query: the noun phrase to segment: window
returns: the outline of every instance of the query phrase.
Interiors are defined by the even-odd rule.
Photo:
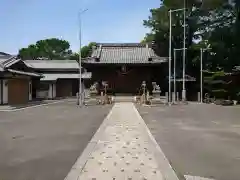
[[[44,82],[40,82],[40,84],[38,84],[37,89],[37,90],[44,91],[48,91],[49,89],[49,83]]]

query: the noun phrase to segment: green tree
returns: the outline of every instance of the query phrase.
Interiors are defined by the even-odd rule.
[[[98,44],[95,42],[91,42],[87,45],[82,47],[81,50],[81,57],[84,58],[91,56],[92,50],[94,45],[95,46]],[[79,53],[73,53],[69,58],[72,60],[78,60],[79,58]]]
[[[162,0],[160,8],[150,9],[151,15],[148,20],[143,21],[145,26],[151,29],[151,33],[146,35],[145,39],[153,39],[155,43],[154,49],[157,54],[161,56],[168,57],[169,46],[169,9],[181,9],[184,5],[184,1],[174,0]],[[196,52],[191,52],[191,47],[194,43],[194,40],[200,38],[201,34],[197,33],[200,28],[199,24],[200,20],[200,15],[203,14],[203,5],[196,0],[188,0],[186,4],[186,47],[188,48],[187,57],[187,64],[188,70],[187,68],[188,73],[195,72],[193,60]],[[183,48],[183,36],[184,38],[183,29],[184,26],[183,21],[183,11],[172,12],[172,49],[177,48]],[[177,64],[179,64],[178,70],[179,72],[182,67],[182,63],[179,62],[182,61],[181,56],[177,56],[179,57]],[[172,56],[173,58],[173,53]]]
[[[78,53],[74,53],[70,55],[69,59],[72,60],[78,60],[79,58],[79,54]]]
[[[154,40],[154,35],[150,33],[147,33],[143,40],[142,39],[141,43],[152,43],[155,39]]]
[[[93,46],[96,46],[98,44],[95,42],[91,42],[87,45],[82,47],[81,50],[81,54],[82,58],[85,58],[90,56],[92,52]]]
[[[37,49],[36,45],[30,45],[26,48],[23,48],[19,50],[18,56],[22,59],[27,60],[33,59],[37,59],[38,57]]]
[[[40,58],[52,60],[53,59],[59,59],[59,60],[63,59],[67,59],[72,53],[72,51],[70,49],[70,45],[68,41],[63,40],[55,38],[50,38],[52,39],[48,39],[37,41],[36,44],[29,45],[27,48],[23,48],[19,50],[19,57],[25,60],[26,59],[38,59]]]
[[[236,20],[237,14],[239,14],[239,1],[235,0],[235,4],[229,4],[229,0],[205,0],[201,1],[197,0],[186,0],[186,47],[188,48],[187,53],[187,69],[188,73],[196,73],[199,68],[199,62],[200,48],[206,47],[206,45],[211,44],[213,53],[208,58],[206,66],[212,70],[219,68],[219,66],[229,70],[238,63],[236,57],[240,56],[239,50],[240,46],[240,34],[237,35],[239,25]],[[184,5],[184,0],[162,0],[159,8],[152,9],[150,10],[151,14],[148,19],[144,21],[144,26],[151,28],[151,33],[146,35],[145,40],[149,39],[155,41],[155,50],[158,55],[168,57],[169,31],[169,9],[181,9]],[[172,48],[183,48],[183,11],[179,11],[172,13]],[[196,40],[201,42],[196,44]],[[180,69],[183,67],[179,66],[177,67]],[[235,45],[239,43],[239,47]]]
[[[230,4],[226,2],[223,6],[217,8],[213,11],[209,17],[204,19],[203,22],[206,26],[205,31],[203,31],[203,38],[208,41],[208,42],[212,47],[212,51],[214,52],[212,56],[211,55],[208,62],[208,66],[211,71],[217,71],[220,67],[224,71],[230,72],[235,66],[240,64],[238,58],[240,54],[239,50],[240,46],[239,41],[239,20],[237,17],[239,13],[239,8],[237,4]]]
[[[228,1],[226,0],[205,0],[201,1],[197,0],[186,0],[186,13],[187,35],[187,45],[189,48],[192,44],[194,39],[202,37],[201,31],[205,30],[208,25],[207,22],[210,22],[211,17],[207,19],[209,21],[203,20],[211,14],[215,15],[214,13],[217,8],[222,7],[220,6]],[[178,1],[180,0],[161,0],[161,4],[159,8],[152,9],[150,10],[151,14],[148,19],[144,21],[144,26],[145,26],[151,29],[151,33],[146,35],[145,39],[149,39],[149,37],[154,37],[155,42],[160,46],[168,44],[169,32],[169,9],[179,9],[183,8],[184,4],[184,0]],[[172,40],[173,48],[177,48],[182,47],[183,37],[183,11],[172,12]],[[168,55],[168,46],[166,49],[164,46],[165,51],[163,51],[164,56]]]
[[[227,72],[231,71],[233,67],[240,64],[238,58],[240,55],[240,1],[234,0],[232,4],[227,0],[205,0],[201,1],[195,0],[186,0],[186,14],[187,32],[186,36],[187,58],[187,73],[199,77],[200,53],[200,48],[204,48],[210,44],[212,49],[210,53],[204,53],[204,70],[213,71],[213,76],[219,71]],[[169,28],[169,10],[183,8],[183,1],[175,0],[162,0],[159,8],[151,9],[151,15],[148,19],[144,21],[144,26],[151,28],[151,33],[147,34],[144,40],[148,40],[155,41],[156,45],[155,50],[160,56],[168,56]],[[172,48],[182,48],[183,40],[183,13],[180,11],[172,13]],[[210,77],[208,84],[214,84],[214,91],[218,92],[217,88],[221,89],[225,89],[225,83],[218,83],[217,87],[215,82],[210,82],[215,79]],[[182,69],[182,66],[177,66],[178,70]],[[201,41],[198,44],[195,40]],[[183,61],[179,57],[179,61]],[[227,89],[227,91],[234,91]],[[183,64],[178,62],[177,62],[179,64]]]

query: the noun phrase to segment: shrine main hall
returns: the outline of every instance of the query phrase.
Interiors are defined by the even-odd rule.
[[[168,85],[168,80],[167,76],[168,72],[168,57],[161,57],[157,56],[152,48],[150,44],[134,43],[100,43],[93,47],[91,57],[85,58],[82,62],[84,68],[88,71],[92,73],[91,84],[96,83],[96,81],[101,88],[102,82],[106,82],[108,85],[108,92],[115,94],[119,93],[132,94],[137,94],[140,88],[143,81],[146,81],[147,87],[151,92],[152,82],[154,82],[160,86],[163,91],[167,91]]]

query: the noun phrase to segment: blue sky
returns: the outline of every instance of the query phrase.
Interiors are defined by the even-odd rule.
[[[78,33],[78,12],[82,9],[88,8],[88,10],[82,17],[82,43],[85,45],[92,41],[97,42],[138,42],[142,40],[145,33],[150,31],[143,26],[143,20],[148,18],[150,9],[153,8],[159,7],[160,3],[160,0],[0,0],[0,51],[16,54],[21,47],[26,47],[30,44],[42,39],[54,37],[64,39],[69,41],[73,50],[75,51],[79,48]]]

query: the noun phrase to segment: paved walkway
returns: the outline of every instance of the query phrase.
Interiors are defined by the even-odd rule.
[[[125,102],[127,103],[116,103],[98,130],[95,135],[82,154],[78,159],[66,178],[64,180],[164,180],[178,180],[178,179],[175,173],[165,157],[162,151],[151,134],[145,123],[132,103]]]

